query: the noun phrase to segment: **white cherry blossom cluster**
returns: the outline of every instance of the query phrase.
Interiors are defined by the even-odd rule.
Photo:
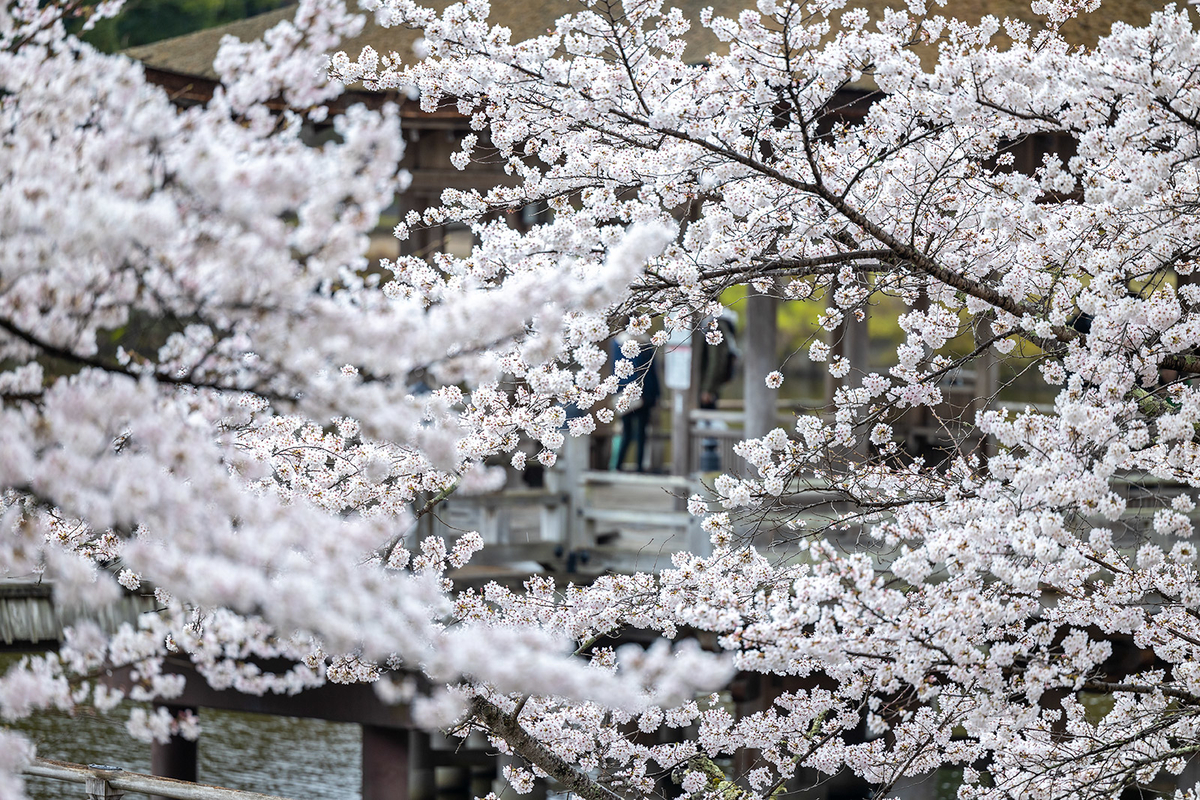
[[[422,27],[427,60],[371,52],[331,59],[334,79],[413,89],[426,111],[451,102],[479,131],[451,159],[463,169],[489,139],[514,183],[484,192],[446,191],[441,206],[409,213],[396,231],[466,222],[480,241],[469,256],[403,257],[366,271],[365,237],[404,180],[396,110],[342,109],[337,80],[323,82],[319,55],[360,23],[336,3],[309,0],[262,45],[227,43],[217,62],[226,86],[209,103],[180,111],[129,62],[99,55],[66,34],[57,8],[19,0],[0,15],[0,206],[8,223],[0,236],[0,561],[9,575],[45,575],[64,604],[103,603],[129,587],[154,586],[162,610],[110,636],[81,625],[54,658],[32,659],[0,680],[0,715],[175,696],[182,688],[163,656],[186,655],[211,684],[252,692],[297,692],[325,681],[376,681],[392,699],[411,699],[403,669],[454,687],[418,701],[413,715],[464,734],[477,727],[516,760],[506,775],[519,792],[548,777],[588,800],[656,797],[658,775],[676,774],[688,795],[758,800],[813,774],[853,773],[883,792],[946,765],[963,769],[962,798],[1109,797],[1182,771],[1198,749],[1200,592],[1193,518],[1200,479],[1199,291],[1192,282],[1200,237],[1198,35],[1185,11],[1163,10],[1143,29],[1120,24],[1094,46],[1072,47],[1057,29],[1090,3],[1036,2],[1041,25],[989,17],[970,25],[914,2],[876,17],[840,4],[765,0],[737,15],[688,19],[659,0],[568,6],[540,38],[515,43],[479,0],[430,11],[409,0],[375,2],[379,20]],[[586,435],[640,398],[631,359],[717,314],[723,290],[735,285],[820,304],[819,335],[803,347],[832,377],[829,407],[735,448],[746,469],[689,500],[712,551],[676,554],[658,574],[611,574],[565,586],[547,577],[456,592],[448,579],[482,544],[479,535],[415,541],[413,519],[450,492],[495,488],[494,457],[552,465],[567,435]],[[1034,359],[1056,399],[1042,410],[954,409],[948,381],[1007,352]],[[836,341],[887,297],[901,301],[904,339],[884,366],[860,362]],[[735,669],[783,676],[790,682],[766,709],[739,715],[718,693]],[[1028,137],[1071,139],[1070,157],[1048,154],[1025,175],[1006,151]],[[906,453],[898,435],[917,417],[944,436],[943,458]],[[525,234],[494,220],[498,211],[543,202],[553,211]],[[193,722],[148,715],[131,721],[137,735],[193,734]],[[879,89],[853,118],[826,119],[863,80]],[[693,25],[708,28],[722,48],[696,61],[684,37]],[[0,789],[15,785],[25,749],[0,756]],[[745,775],[724,775],[717,764],[752,749],[756,760]],[[124,689],[91,680],[101,664],[128,668]],[[312,124],[332,125],[335,141],[312,149],[301,134]],[[629,337],[610,364],[608,338],[623,326]],[[295,666],[269,674],[253,664],[279,657]],[[660,640],[649,648],[620,642],[633,632]],[[782,370],[754,379],[779,388]]]
[[[170,700],[183,688],[164,657],[186,657],[211,685],[253,693],[300,691],[328,681],[372,681],[387,671],[412,670],[444,683],[471,676],[508,692],[539,684],[561,696],[639,707],[651,675],[665,677],[673,695],[688,694],[690,672],[709,690],[726,675],[721,660],[646,661],[612,676],[570,658],[574,646],[555,628],[446,624],[448,570],[462,567],[483,542],[471,532],[451,543],[413,540],[413,518],[429,497],[494,488],[502,474],[482,462],[537,437],[553,458],[568,402],[588,409],[616,390],[601,377],[608,313],[675,234],[667,217],[603,227],[574,251],[553,256],[566,229],[539,243],[512,238],[473,271],[430,277],[409,261],[367,271],[367,237],[405,182],[397,109],[346,106],[338,83],[324,78],[325,53],[362,24],[338,2],[307,0],[261,43],[225,42],[216,63],[224,83],[207,103],[180,109],[127,58],[102,55],[68,34],[62,6],[16,0],[0,11],[0,207],[5,217],[0,272],[0,561],[5,576],[53,581],[56,604],[65,609],[110,603],[124,591],[152,591],[161,609],[109,637],[88,624],[72,630],[58,656],[28,660],[0,680],[0,716],[9,721],[44,708],[112,707],[122,698]],[[130,720],[135,736],[194,735],[194,721],[148,715]],[[30,752],[6,734],[0,782],[12,788]],[[101,666],[123,669],[129,685],[96,680]],[[260,670],[255,659],[286,659],[295,665],[278,673]],[[328,125],[332,141],[312,148],[308,132]],[[518,391],[500,380],[513,374],[525,379]]]
[[[494,588],[459,596],[456,614],[497,624],[558,626],[588,653],[596,637],[629,628],[714,633],[740,669],[817,679],[823,688],[784,692],[769,711],[737,718],[715,707],[703,711],[694,737],[642,750],[627,726],[653,732],[675,709],[628,718],[543,695],[477,694],[474,722],[559,783],[574,780],[523,735],[587,773],[571,791],[650,796],[653,771],[678,768],[684,790],[768,795],[804,769],[853,772],[883,790],[946,765],[963,767],[962,797],[1109,796],[1181,769],[1196,750],[1193,718],[1197,583],[1190,494],[1200,483],[1200,399],[1186,377],[1200,372],[1200,294],[1192,283],[1200,226],[1194,211],[1200,99],[1193,54],[1200,40],[1185,12],[1162,11],[1142,30],[1121,24],[1091,48],[1069,46],[1057,28],[1092,3],[1036,3],[1041,24],[991,18],[969,25],[914,3],[876,18],[838,3],[763,2],[732,18],[706,12],[690,23],[711,29],[721,51],[688,60],[681,15],[657,0],[574,7],[535,41],[513,42],[505,28],[489,26],[485,2],[456,3],[440,15],[409,0],[383,1],[392,21],[422,27],[432,60],[334,62],[334,73],[417,88],[426,109],[451,101],[487,133],[519,183],[487,192],[446,194],[444,207],[413,216],[404,227],[474,221],[482,243],[470,258],[441,264],[445,276],[497,275],[516,240],[589,263],[609,226],[679,217],[681,229],[615,311],[647,324],[712,317],[712,304],[732,284],[823,303],[822,336],[804,346],[836,381],[829,408],[736,449],[753,473],[717,479],[713,497],[690,500],[714,546],[710,556],[680,554],[660,575],[607,576],[587,587],[530,582],[524,595]],[[1033,358],[1057,397],[1051,410],[964,415],[950,407],[944,381],[1007,352]],[[904,340],[886,366],[853,363],[835,340],[885,295],[901,299]],[[918,413],[935,420],[951,443],[941,464],[906,455],[895,434]],[[555,216],[524,237],[476,221],[490,212],[529,202],[548,202]],[[1011,144],[1035,136],[1073,140],[1070,158],[1049,154],[1028,174],[1014,171]],[[693,758],[735,755],[745,747],[761,752],[762,762],[724,788]],[[879,89],[856,119],[820,122],[844,86],[868,79]],[[792,559],[776,563],[753,548],[754,530],[792,531]],[[1154,670],[1120,667],[1111,637],[1158,660]],[[542,373],[537,385],[569,403],[556,372]],[[558,369],[595,371],[587,350]],[[1084,703],[1094,695],[1111,699],[1111,710],[1099,714]],[[503,369],[523,379],[524,355]],[[912,45],[937,41],[936,60]],[[626,408],[639,391],[628,388],[615,407]]]

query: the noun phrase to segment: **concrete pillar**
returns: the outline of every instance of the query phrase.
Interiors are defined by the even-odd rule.
[[[671,475],[687,475],[690,471],[690,419],[692,391],[674,389],[670,391],[672,407],[671,448],[672,452]]]
[[[832,403],[835,391],[842,386],[856,387],[860,385],[864,375],[869,373],[870,343],[867,316],[860,322],[855,319],[850,311],[843,321],[829,336],[830,360],[839,356],[847,358],[850,362],[852,371],[843,378],[835,378],[825,370],[825,401],[827,405]]]
[[[764,382],[767,374],[778,368],[776,356],[777,328],[777,299],[771,296],[752,293],[746,298],[745,309],[744,340],[741,345],[744,361],[745,438],[757,438],[763,436],[776,427],[776,408],[777,390],[768,388]]]
[[[844,340],[844,356],[849,359],[852,372],[845,377],[845,385],[852,387],[861,386],[863,377],[870,372],[870,342],[867,316],[861,321],[856,321],[851,313],[842,324]]]
[[[429,757],[429,736],[421,731],[362,725],[362,800],[436,800],[435,772]]]
[[[698,396],[701,374],[702,348],[707,347],[702,328],[692,332],[690,339],[690,355],[688,367],[689,383],[687,389],[673,389],[671,393],[672,397],[672,423],[671,438],[672,458],[671,475],[682,476],[691,474],[694,461],[691,412],[698,406]],[[686,500],[681,498],[677,505],[677,511],[686,507]]]

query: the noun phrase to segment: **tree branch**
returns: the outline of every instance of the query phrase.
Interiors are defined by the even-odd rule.
[[[522,727],[512,715],[507,714],[495,704],[485,698],[477,696],[471,700],[471,713],[491,731],[504,740],[514,752],[552,777],[567,790],[576,794],[585,800],[624,800],[623,796],[597,782],[545,746]]]
[[[161,384],[231,392],[247,392],[275,402],[294,400],[275,393],[205,381],[198,381],[186,376],[178,377],[156,371],[144,373],[133,370],[123,365],[80,354],[66,348],[52,344],[29,332],[18,327],[8,320],[0,317],[0,329],[14,337],[41,351],[46,355],[76,364],[82,367],[89,367],[139,380],[148,377]]]

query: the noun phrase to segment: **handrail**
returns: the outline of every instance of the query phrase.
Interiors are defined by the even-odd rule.
[[[135,792],[179,800],[288,800],[277,796],[238,790],[125,771],[121,768],[98,765],[84,765],[41,758],[37,758],[22,771],[29,775],[83,784],[88,797],[98,799],[109,798],[115,800],[127,792]]]
[[[691,490],[696,484],[696,480],[689,476],[684,476],[598,470],[582,470],[579,475],[580,480],[583,484],[592,485],[660,486],[664,488],[673,488]]]

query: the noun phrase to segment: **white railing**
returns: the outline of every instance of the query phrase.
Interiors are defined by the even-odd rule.
[[[277,796],[245,791],[241,791],[155,776],[125,771],[119,768],[100,765],[84,765],[38,758],[23,770],[26,775],[59,780],[83,785],[85,796],[90,800],[118,800],[128,791],[177,800],[286,800]]]

